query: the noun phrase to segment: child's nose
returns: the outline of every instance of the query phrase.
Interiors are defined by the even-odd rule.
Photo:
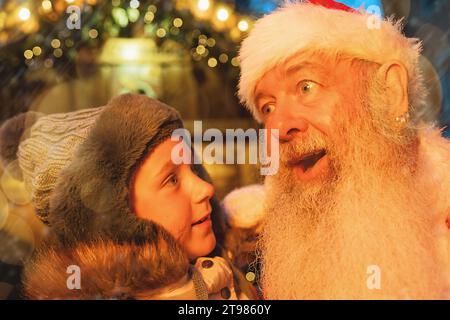
[[[197,176],[195,181],[194,183],[193,194],[193,198],[196,203],[200,203],[204,201],[207,201],[213,197],[214,193],[214,186],[206,181]]]

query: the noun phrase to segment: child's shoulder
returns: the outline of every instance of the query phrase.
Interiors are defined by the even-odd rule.
[[[215,256],[217,257],[202,257],[197,259],[194,268],[200,274],[209,298],[212,300],[251,300],[258,299],[256,291],[252,284],[248,282],[240,270],[234,266],[230,260],[225,257]]]

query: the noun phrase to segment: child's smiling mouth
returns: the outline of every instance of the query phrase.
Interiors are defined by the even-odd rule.
[[[203,224],[201,223],[207,222],[211,220],[210,217],[211,213],[209,213],[203,217],[199,220],[195,222],[191,225],[192,227],[198,225]]]

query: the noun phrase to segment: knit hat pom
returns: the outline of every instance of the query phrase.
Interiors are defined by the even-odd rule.
[[[6,166],[13,161],[17,159],[17,153],[19,146],[20,142],[24,140],[27,134],[27,130],[35,123],[42,114],[35,112],[31,111],[26,113],[22,113],[4,122],[0,128],[0,157],[3,165]]]

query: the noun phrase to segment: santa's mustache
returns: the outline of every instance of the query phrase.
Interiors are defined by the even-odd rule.
[[[287,142],[280,143],[280,163],[286,167],[290,167],[300,160],[318,154],[323,153],[327,154],[332,153],[333,148],[331,143],[321,134],[316,133],[312,133],[304,136],[298,136]]]

